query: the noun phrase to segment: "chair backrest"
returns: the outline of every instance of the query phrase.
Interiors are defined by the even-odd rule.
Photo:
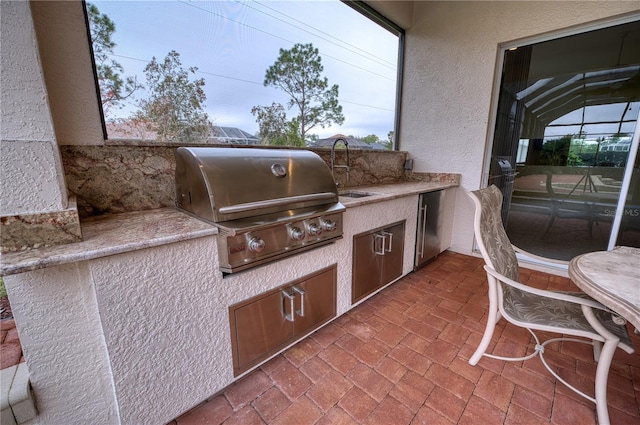
[[[515,281],[519,281],[518,263],[515,252],[505,231],[501,216],[501,209],[503,197],[502,193],[494,184],[484,189],[473,191],[469,193],[475,204],[474,229],[476,240],[486,264],[499,273]]]

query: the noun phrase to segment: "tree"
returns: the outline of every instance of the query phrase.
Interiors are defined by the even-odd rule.
[[[135,91],[142,87],[134,77],[127,77],[123,79],[123,67],[116,61],[110,58],[113,54],[113,50],[116,45],[111,38],[115,31],[115,23],[105,14],[101,14],[98,8],[92,4],[88,4],[87,8],[97,76],[100,92],[102,107],[106,115],[111,107],[122,106],[122,101],[132,96]]]
[[[379,143],[380,141],[379,137],[378,136],[374,134],[370,134],[370,135],[365,136],[360,139],[361,140],[366,143],[369,144]]]
[[[565,166],[567,165],[567,160],[569,155],[569,151],[573,135],[566,135],[566,136],[555,139],[545,141],[542,146],[540,158],[540,164],[544,165]]]
[[[388,140],[383,143],[388,150],[393,150],[394,146],[394,142],[395,136],[394,130],[390,130],[388,133],[387,138],[388,136]]]
[[[287,122],[284,106],[279,103],[273,102],[271,106],[256,106],[252,108],[251,113],[256,117],[256,121],[259,126],[259,134],[262,139],[263,144],[271,145],[292,146],[304,146],[304,141],[299,138],[298,131],[298,126],[295,120]]]
[[[202,108],[206,98],[203,88],[205,83],[203,78],[190,81],[190,74],[195,74],[197,67],[191,67],[186,70],[181,67],[180,54],[175,51],[170,51],[162,64],[154,57],[144,70],[146,76],[147,88],[150,93],[149,98],[138,101],[140,109],[136,118],[142,120],[148,120],[156,133],[158,141],[204,141],[208,138],[211,126],[208,117]]]
[[[321,76],[323,69],[318,50],[310,44],[295,44],[291,50],[280,49],[279,57],[274,64],[267,69],[264,81],[264,87],[272,86],[283,90],[291,97],[287,105],[289,109],[295,106],[298,112],[296,118],[298,123],[300,139],[306,140],[308,132],[316,126],[323,128],[333,123],[342,124],[344,120],[341,107],[338,102],[339,86],[334,84],[330,89],[327,78]]]
[[[393,131],[388,132],[388,140],[381,140],[377,135],[373,134],[367,135],[359,139],[369,144],[379,144],[384,146],[388,150],[393,150]]]

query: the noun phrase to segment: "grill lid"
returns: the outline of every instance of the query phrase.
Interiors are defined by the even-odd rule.
[[[318,155],[311,151],[227,148],[195,148],[179,147],[176,152],[176,190],[178,207],[209,221],[217,223],[260,215],[338,203],[338,191],[328,166]]]

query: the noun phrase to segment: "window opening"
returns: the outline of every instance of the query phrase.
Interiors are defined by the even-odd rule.
[[[259,144],[314,146],[315,141],[340,133],[362,140],[364,148],[393,149],[395,145],[403,30],[361,2],[321,1],[190,1],[149,2],[129,1],[86,1],[87,17],[107,137],[111,139],[132,139],[170,143]],[[291,65],[295,63],[306,65],[301,70]]]

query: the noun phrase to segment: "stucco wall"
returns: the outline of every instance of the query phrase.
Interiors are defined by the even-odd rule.
[[[99,100],[93,72],[88,38],[84,18],[83,3],[78,0],[71,1],[34,1],[31,6],[41,59],[51,107],[51,113],[58,143],[62,145],[100,145],[105,144],[99,108]]]
[[[39,414],[29,425],[74,424],[119,424],[118,410],[106,347],[97,307],[96,295],[92,282],[89,261],[44,269],[22,274],[8,276],[4,278],[23,349]]]
[[[49,106],[47,92],[43,78],[33,22],[31,18],[30,3],[22,1],[2,1],[0,5],[1,28],[0,35],[2,47],[0,79],[1,124],[0,129],[0,215],[12,215],[63,210],[67,205],[67,196],[60,156],[57,146]]]
[[[234,380],[229,324],[229,306],[293,281],[337,263],[337,315],[351,309],[352,238],[356,234],[406,219],[403,275],[412,271],[416,226],[417,195],[347,209],[344,215],[344,237],[332,244],[272,263],[223,278],[217,266],[217,248],[215,236],[206,237],[5,277],[40,412],[33,424],[84,423],[165,423],[218,392]]]
[[[489,122],[493,85],[499,44],[537,35],[633,11],[640,11],[640,4],[636,1],[574,2],[549,1],[541,2],[514,1],[510,2],[441,2],[421,1],[414,4],[413,24],[406,34],[405,70],[400,133],[400,149],[408,151],[414,160],[415,170],[421,172],[452,172],[461,174],[461,185],[456,202],[452,250],[463,253],[471,253],[473,241],[472,215],[474,205],[465,193],[479,188],[483,182],[483,162],[487,146],[488,129],[494,124]]]
[[[229,293],[244,290],[218,280],[214,260],[217,255],[214,236],[98,259],[90,262],[96,293],[120,413],[119,424],[159,424],[166,423],[191,407],[209,397],[231,379],[230,365],[231,355],[225,305],[220,302]]]

